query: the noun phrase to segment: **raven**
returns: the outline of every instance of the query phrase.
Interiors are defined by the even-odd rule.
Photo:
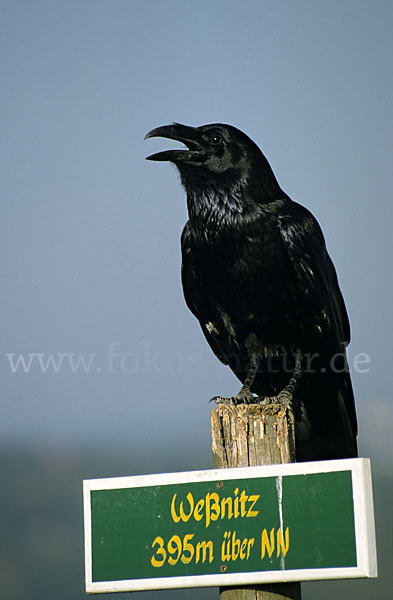
[[[186,148],[160,152],[147,156],[148,160],[172,162],[177,166],[186,193],[189,218],[182,233],[182,282],[186,304],[199,321],[202,330],[215,355],[232,370],[243,384],[238,394],[231,398],[216,397],[217,402],[244,403],[291,403],[295,418],[297,461],[357,457],[357,424],[353,393],[346,357],[346,347],[350,340],[349,321],[334,266],[327,252],[322,231],[317,221],[305,207],[291,200],[281,188],[264,154],[248,136],[235,127],[224,124],[212,124],[196,127],[175,123],[153,129],[144,138],[162,137],[182,142]]]

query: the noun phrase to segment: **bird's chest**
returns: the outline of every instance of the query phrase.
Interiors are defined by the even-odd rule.
[[[222,236],[200,243],[195,247],[194,254],[197,258],[195,262],[195,272],[206,297],[213,318],[218,316],[215,313],[224,311],[239,329],[246,330],[254,324],[257,327],[265,327],[274,316],[284,312],[287,301],[287,295],[282,275],[288,272],[289,259],[284,249],[278,228],[269,222],[268,226],[260,225],[256,227],[240,231],[233,230]]]
[[[250,294],[255,286],[269,286],[270,282],[279,279],[284,266],[288,260],[278,229],[262,227],[257,231],[238,231],[232,230],[205,243],[201,243],[195,248],[198,259],[198,269],[200,276],[211,289],[221,290],[225,295],[229,290],[236,291],[239,287],[246,293]]]

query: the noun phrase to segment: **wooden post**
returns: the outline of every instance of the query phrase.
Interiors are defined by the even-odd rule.
[[[240,467],[295,462],[295,437],[293,412],[284,405],[269,405],[265,406],[256,404],[234,406],[222,404],[211,412],[212,447],[214,467],[219,468]],[[220,600],[301,600],[300,583],[289,583],[235,587],[220,587]]]

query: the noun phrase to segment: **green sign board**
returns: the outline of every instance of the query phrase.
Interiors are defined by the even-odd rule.
[[[376,577],[376,557],[370,467],[368,459],[345,460],[154,475],[84,481],[86,588],[87,593],[259,583],[352,577]]]

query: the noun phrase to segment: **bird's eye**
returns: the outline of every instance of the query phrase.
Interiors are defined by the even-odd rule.
[[[215,135],[211,137],[211,141],[212,145],[218,145],[222,143],[222,137],[219,135]]]

